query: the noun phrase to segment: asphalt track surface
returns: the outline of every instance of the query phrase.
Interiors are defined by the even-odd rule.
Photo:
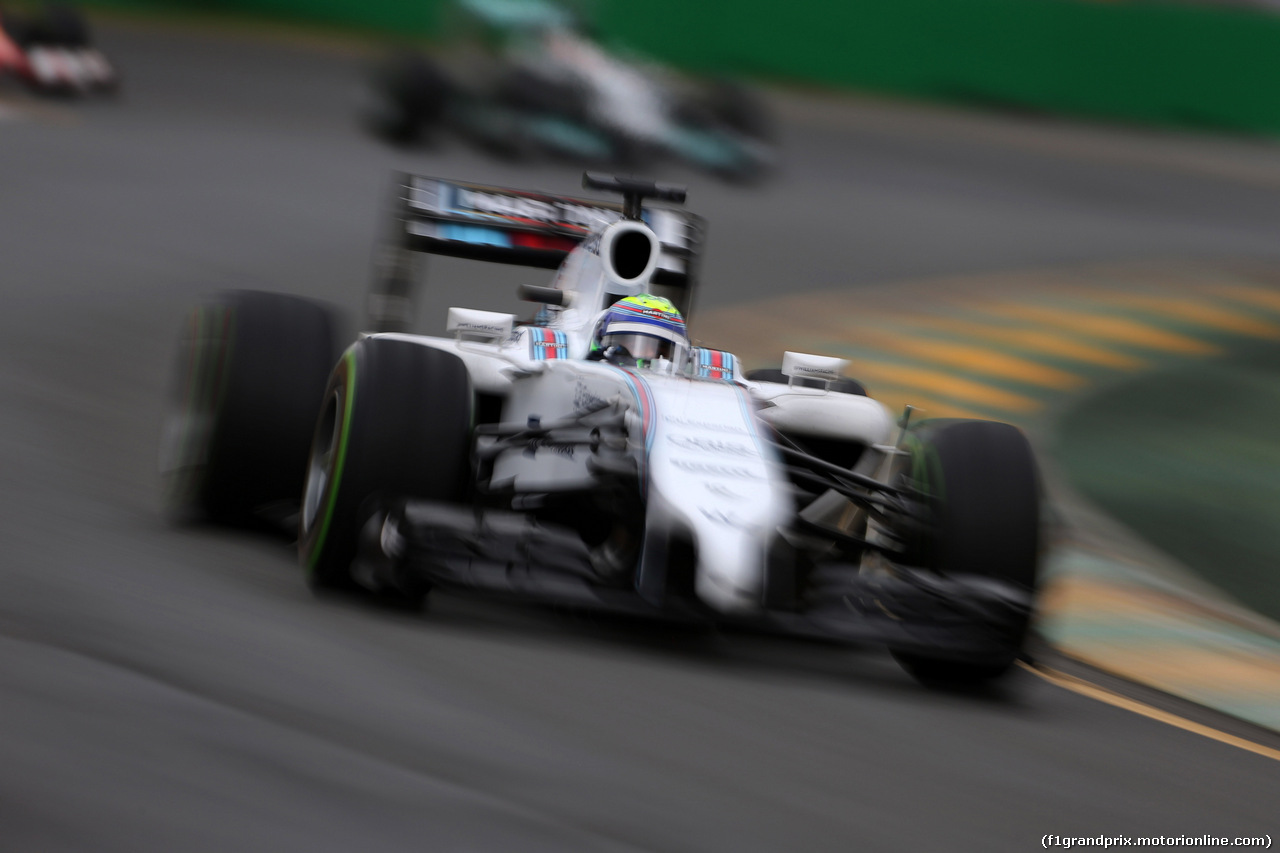
[[[353,122],[361,62],[341,52],[285,47],[269,40],[115,26],[101,38],[125,71],[125,95],[116,103],[42,105],[11,96],[0,125],[0,544],[0,849],[16,851],[535,851],[1028,850],[1045,835],[1277,835],[1280,778],[1275,761],[1072,694],[1020,670],[997,689],[977,695],[936,694],[914,685],[884,653],[679,632],[440,596],[427,617],[388,613],[355,600],[316,600],[305,589],[289,544],[276,538],[167,524],[158,509],[154,462],[162,393],[179,318],[196,298],[220,287],[261,287],[307,293],[357,310],[391,167],[557,191],[577,187],[577,170],[500,165],[456,146],[412,154],[389,152],[361,135]],[[1260,145],[1166,140],[1006,118],[979,119],[878,105],[825,107],[813,99],[785,108],[789,163],[780,180],[754,193],[689,176],[691,205],[713,220],[701,309],[773,294],[946,273],[1161,255],[1274,257],[1280,253],[1276,158]],[[432,303],[504,307],[520,274],[443,261],[433,267]],[[1229,169],[1202,168],[1198,150],[1207,145]]]

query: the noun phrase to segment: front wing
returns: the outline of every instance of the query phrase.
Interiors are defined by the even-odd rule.
[[[643,590],[604,577],[576,532],[536,523],[522,513],[490,511],[480,514],[468,508],[410,500],[375,513],[366,526],[357,573],[373,585],[426,586],[681,621],[697,621],[746,627],[780,634],[855,644],[882,644],[899,651],[978,664],[993,662],[999,651],[1019,642],[1033,603],[1032,594],[1013,585],[977,576],[943,578],[927,572],[899,569],[891,573],[866,573],[847,563],[822,564],[812,572],[805,600],[796,606],[775,608],[762,601],[756,614],[731,617],[715,612],[691,597],[666,590]]]

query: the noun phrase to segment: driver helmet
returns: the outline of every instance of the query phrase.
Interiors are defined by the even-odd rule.
[[[688,352],[689,344],[684,322],[678,310],[668,299],[647,294],[641,294],[624,298],[610,306],[598,322],[593,337],[590,357],[621,365],[652,368],[657,360],[666,360],[676,367],[682,365]]]

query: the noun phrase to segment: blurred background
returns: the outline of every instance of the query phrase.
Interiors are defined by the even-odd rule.
[[[1045,0],[591,2],[338,0],[104,0],[77,8],[5,2],[0,20],[0,610],[0,850],[666,850],[1025,849],[1050,835],[1273,835],[1280,695],[1280,604],[1274,525],[1280,517],[1280,146],[1280,14],[1265,3]],[[308,594],[287,538],[171,523],[161,510],[155,456],[178,330],[189,307],[223,288],[277,289],[337,304],[358,327],[396,170],[576,195],[586,166],[689,185],[689,207],[711,223],[690,327],[695,338],[771,367],[785,348],[842,355],[873,395],[895,408],[1009,420],[1029,431],[1041,455],[1056,525],[1038,622],[1040,674],[1024,669],[980,695],[931,693],[912,683],[883,652],[679,632],[442,597],[421,617]],[[515,285],[544,282],[539,272],[432,258],[418,305],[420,330],[439,333],[449,305],[522,312]],[[1179,729],[1115,707],[1137,702],[1193,722]]]

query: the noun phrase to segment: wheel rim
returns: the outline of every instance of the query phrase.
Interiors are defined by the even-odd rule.
[[[302,517],[303,536],[310,534],[319,518],[329,487],[337,452],[338,423],[339,413],[342,409],[342,389],[335,389],[326,402],[312,443],[303,498]]]

